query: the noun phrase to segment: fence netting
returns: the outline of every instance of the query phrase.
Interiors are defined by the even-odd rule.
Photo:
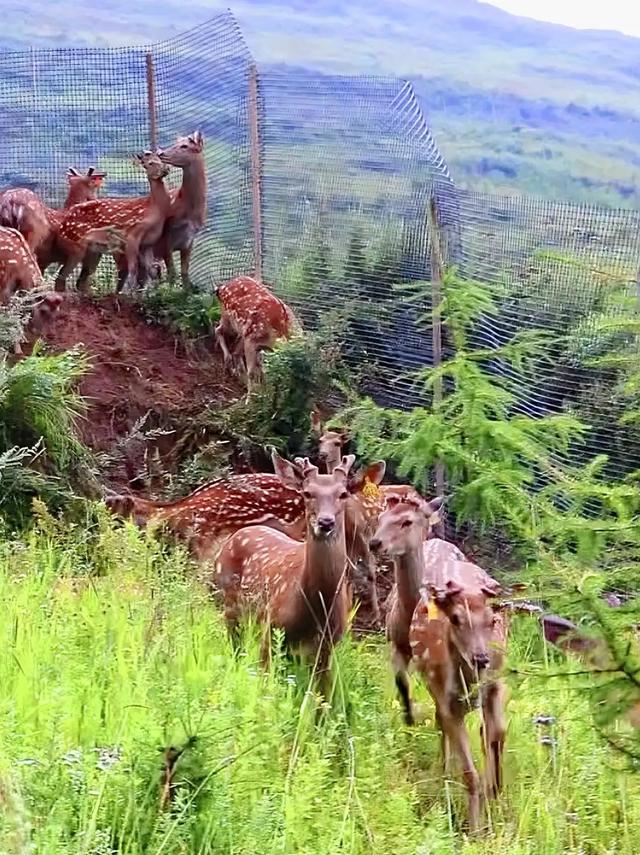
[[[331,323],[345,325],[348,355],[364,388],[385,405],[407,407],[421,400],[410,373],[432,362],[431,331],[422,317],[429,309],[429,287],[424,287],[424,302],[408,303],[398,285],[431,279],[429,209],[434,199],[443,247],[461,277],[492,284],[499,304],[499,315],[479,321],[470,339],[478,347],[498,347],[520,330],[542,328],[572,342],[555,350],[526,384],[516,385],[519,409],[534,416],[575,409],[593,425],[586,448],[575,454],[608,453],[611,473],[621,474],[640,468],[640,446],[617,421],[614,379],[590,366],[589,358],[603,351],[602,318],[628,311],[617,297],[635,293],[640,262],[640,213],[522,198],[493,197],[457,188],[431,133],[421,104],[409,82],[392,79],[332,76],[301,69],[267,67],[258,69],[258,121],[260,134],[262,266],[265,280],[297,309],[308,329]],[[249,80],[254,62],[233,17],[226,12],[198,28],[161,44],[136,48],[26,51],[0,54],[0,188],[20,186],[36,189],[51,205],[63,202],[66,167],[101,167],[109,174],[104,193],[118,195],[146,194],[146,180],[130,156],[150,145],[147,70],[150,55],[153,63],[159,145],[198,128],[205,134],[209,182],[207,224],[196,240],[191,272],[195,283],[202,289],[255,267]],[[169,181],[175,187],[180,178],[177,169]],[[497,360],[492,370],[508,370]]]

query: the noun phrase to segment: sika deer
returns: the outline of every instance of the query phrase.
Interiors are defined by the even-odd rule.
[[[26,239],[18,230],[4,227],[0,227],[0,305],[7,303],[15,290],[30,290],[43,284],[43,278],[33,253],[30,248]]]
[[[429,538],[431,530],[439,521],[443,498],[437,498],[428,503],[422,499],[406,499],[396,496],[391,499],[389,508],[380,516],[377,530],[370,543],[371,550],[376,553],[383,550],[394,562],[394,586],[390,595],[386,626],[387,637],[390,643],[392,664],[394,670],[396,686],[404,709],[405,723],[410,726],[415,722],[410,693],[408,671],[412,655],[409,640],[409,631],[413,614],[420,598],[422,586],[426,583],[425,575],[434,581],[441,578],[441,568],[451,560],[465,561],[465,556],[452,544],[441,540]]]
[[[157,152],[164,163],[182,169],[183,175],[182,184],[173,202],[171,214],[166,223],[162,235],[155,248],[155,254],[165,261],[170,282],[175,280],[175,268],[173,262],[173,251],[179,251],[181,259],[181,274],[183,287],[188,288],[192,286],[189,275],[190,260],[195,236],[205,225],[206,215],[207,184],[206,167],[204,152],[204,138],[199,130],[188,136],[178,138],[173,146]]]
[[[106,173],[98,173],[92,166],[84,176],[70,166],[67,175],[69,188],[63,209],[49,208],[33,191],[23,188],[10,189],[0,195],[0,225],[16,229],[22,233],[35,256],[43,273],[49,264],[57,260],[55,248],[55,240],[63,212],[74,205],[95,198]]]
[[[67,255],[67,259],[58,275],[56,286],[59,291],[64,289],[67,277],[78,263],[85,262],[78,280],[78,288],[84,291],[99,261],[101,252],[110,251],[117,255],[124,255],[127,270],[126,281],[130,286],[136,281],[139,252],[146,246],[151,247],[158,240],[171,207],[171,197],[164,184],[164,179],[169,170],[155,153],[148,151],[136,156],[136,161],[145,169],[150,185],[150,196],[130,199],[101,199],[75,206],[63,220],[58,233],[58,238]]]
[[[389,616],[389,629],[394,652],[399,650],[398,640],[402,641],[402,662],[406,662],[406,617],[411,612],[408,639],[413,664],[420,671],[435,702],[437,722],[442,734],[445,765],[450,745],[460,757],[469,799],[469,821],[472,831],[478,827],[480,801],[479,780],[470,750],[464,718],[473,705],[473,691],[479,686],[483,717],[483,743],[487,764],[487,783],[489,792],[494,795],[501,786],[501,763],[506,729],[503,716],[505,690],[497,675],[502,663],[508,623],[499,606],[491,606],[488,601],[499,593],[501,587],[482,568],[458,558],[454,550],[435,545],[443,541],[429,541],[423,545],[423,527],[435,523],[433,507],[439,508],[443,501],[435,500],[431,507],[416,508],[414,502],[399,502],[383,513],[373,546],[387,550],[394,558],[398,605]],[[413,721],[407,682],[396,681],[404,702],[407,721]],[[434,549],[429,564],[423,557]],[[424,589],[413,609],[416,593]]]
[[[346,628],[349,601],[346,583],[347,562],[344,525],[344,512],[348,494],[348,475],[355,457],[347,456],[331,475],[323,475],[306,459],[296,459],[295,465],[273,453],[275,471],[289,489],[303,490],[306,521],[306,543],[299,543],[282,534],[261,526],[241,530],[227,540],[218,559],[217,578],[224,595],[226,620],[233,634],[241,617],[247,612],[254,612],[262,623],[281,628],[288,643],[309,648],[315,653],[318,671],[324,676],[330,667],[331,649],[341,638]],[[268,633],[263,646],[263,656],[268,649]]]
[[[223,353],[225,364],[232,365],[234,361],[230,347],[234,349],[234,340],[238,339],[242,346],[249,390],[254,380],[261,374],[260,355],[264,349],[271,349],[277,340],[290,338],[299,327],[299,323],[290,307],[278,298],[264,285],[252,277],[239,276],[217,287],[216,292],[222,307],[221,319],[215,332]]]
[[[170,503],[156,502],[128,495],[109,494],[105,502],[112,512],[125,517],[132,517],[137,525],[144,526],[149,522],[165,523],[172,534],[188,543],[197,560],[204,561],[212,557],[225,537],[242,528],[254,525],[268,526],[295,539],[302,539],[305,531],[304,503],[300,492],[285,485],[277,475],[268,473],[258,473],[234,476],[202,486],[184,498]]]

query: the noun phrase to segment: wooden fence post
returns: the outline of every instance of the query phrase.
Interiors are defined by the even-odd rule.
[[[148,103],[149,125],[149,130],[151,150],[155,152],[157,148],[157,115],[155,85],[155,72],[152,52],[147,52],[146,57],[146,74]]]
[[[435,197],[431,196],[429,203],[428,216],[428,232],[430,248],[430,261],[432,304],[432,340],[433,368],[438,368],[442,362],[442,320],[441,316],[442,288],[445,265],[445,254],[439,221],[437,205]],[[445,474],[443,462],[437,461],[434,468],[434,475],[436,495],[443,496],[445,492]],[[443,402],[443,388],[442,379],[438,378],[435,382],[433,388],[433,408],[437,409]],[[434,527],[435,537],[444,538],[445,534],[444,521]]]
[[[249,85],[248,102],[251,166],[252,206],[252,212],[254,243],[254,273],[257,280],[262,281],[262,214],[261,183],[262,174],[258,95],[258,74],[256,64],[251,64],[249,72]]]

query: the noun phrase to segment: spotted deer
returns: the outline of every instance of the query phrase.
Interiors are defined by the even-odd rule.
[[[168,277],[171,281],[175,281],[175,267],[173,261],[173,252],[180,251],[182,285],[186,288],[191,287],[190,272],[190,262],[195,236],[204,227],[206,219],[207,187],[206,165],[204,153],[204,138],[199,130],[188,136],[179,137],[171,147],[159,150],[158,154],[164,163],[181,169],[183,174],[182,183],[173,201],[171,213],[165,224],[162,234],[154,249],[156,257],[165,262]]]
[[[305,530],[303,497],[299,491],[285,485],[279,477],[272,473],[252,473],[228,477],[200,487],[184,498],[171,502],[157,502],[129,495],[110,493],[104,501],[113,513],[130,518],[141,527],[150,523],[165,524],[173,535],[187,542],[197,560],[204,561],[212,558],[226,537],[239,529],[254,525],[268,526],[295,539],[302,539]]]
[[[390,497],[407,496],[421,501],[419,493],[410,485],[386,485],[380,484],[387,468],[382,460],[362,469],[352,478],[354,489],[347,504],[346,523],[347,550],[354,570],[365,578],[372,612],[376,623],[380,622],[380,610],[377,593],[377,564],[370,548],[370,541],[380,515],[385,508]],[[333,471],[341,457],[348,435],[345,429],[324,429],[318,414],[314,410],[311,414],[312,431],[318,438],[318,453],[328,472]]]
[[[35,257],[29,246],[27,240],[20,231],[12,228],[0,227],[0,305],[7,303],[14,292],[18,290],[30,290],[43,284],[43,278]]]
[[[502,606],[490,602],[501,590],[499,584],[475,564],[461,559],[455,547],[435,540],[424,542],[424,527],[434,525],[443,500],[439,499],[418,508],[413,502],[397,502],[383,513],[372,546],[387,551],[393,556],[396,579],[396,606],[390,611],[388,629],[396,662],[396,682],[405,707],[406,720],[412,723],[413,717],[406,679],[407,655],[422,676],[435,703],[437,723],[442,735],[443,756],[446,764],[450,747],[459,755],[468,794],[469,824],[474,831],[479,823],[480,781],[473,759],[464,720],[479,694],[483,717],[482,736],[486,762],[486,781],[488,794],[495,795],[501,786],[501,769],[506,727],[504,719],[505,688],[498,675],[502,665],[507,635],[507,621]]]
[[[90,277],[96,269],[102,252],[109,251],[124,258],[118,265],[122,273],[126,262],[126,284],[132,286],[137,280],[139,253],[147,248],[151,249],[160,236],[172,204],[171,197],[163,182],[170,168],[162,162],[157,154],[149,151],[136,155],[135,161],[145,170],[150,186],[150,194],[146,197],[127,199],[100,199],[74,206],[65,217],[58,232],[58,238],[66,253],[67,258],[57,277],[56,290],[64,290],[67,277],[79,263],[84,263],[78,281],[79,290],[86,290]],[[125,283],[119,280],[119,289]]]
[[[262,526],[243,529],[230,537],[223,546],[217,564],[217,580],[224,597],[226,622],[233,636],[242,617],[252,612],[266,628],[275,627],[282,629],[288,644],[301,646],[314,654],[318,673],[324,677],[330,668],[331,650],[346,630],[349,602],[346,580],[347,562],[344,523],[345,506],[349,495],[348,477],[355,458],[347,455],[331,474],[322,474],[306,459],[297,458],[293,464],[273,452],[274,469],[285,486],[302,492],[305,510],[306,540],[302,544],[283,534]],[[269,650],[269,635],[267,631],[263,645],[263,657]]]
[[[243,353],[249,390],[261,374],[260,356],[263,350],[272,348],[277,340],[290,338],[299,328],[299,323],[291,308],[272,293],[264,284],[250,276],[239,276],[218,286],[216,292],[222,308],[220,322],[214,331],[223,353],[225,365],[238,368],[235,352],[235,342],[238,341]]]
[[[95,198],[106,173],[98,172],[92,167],[83,175],[70,166],[67,174],[68,192],[62,209],[51,208],[42,201],[37,194],[26,188],[9,189],[0,195],[0,225],[18,230],[23,234],[30,248],[34,254],[43,273],[47,266],[57,260],[55,250],[55,237],[64,211],[76,204]]]

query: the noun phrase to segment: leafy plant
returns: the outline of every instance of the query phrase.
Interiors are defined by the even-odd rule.
[[[196,293],[167,285],[161,285],[144,293],[141,298],[142,307],[148,320],[166,326],[176,334],[196,337],[210,334],[220,317],[220,308],[214,294]]]
[[[0,512],[15,522],[25,521],[32,496],[40,495],[59,503],[70,497],[71,484],[81,479],[91,481],[91,460],[89,452],[77,436],[76,424],[85,412],[85,402],[75,389],[76,383],[88,369],[89,359],[79,348],[58,355],[44,355],[37,345],[31,355],[9,366],[6,358],[0,362],[0,478],[2,482]]]

